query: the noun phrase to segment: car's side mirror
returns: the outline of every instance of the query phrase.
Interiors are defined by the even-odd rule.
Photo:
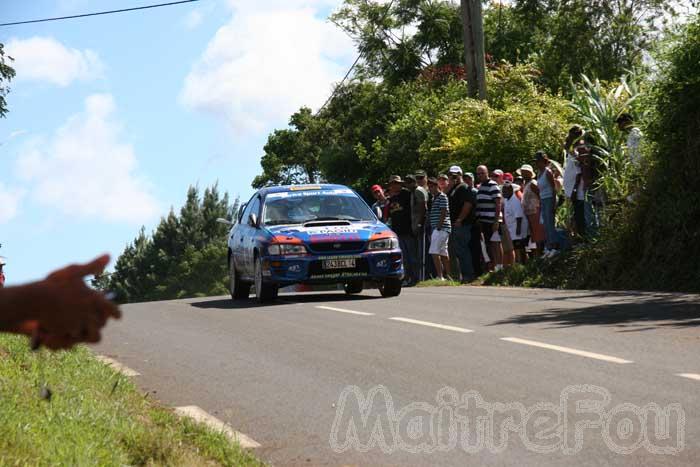
[[[248,221],[250,226],[257,227],[258,223],[257,215],[253,213],[250,213]]]
[[[233,226],[234,224],[233,222],[227,219],[223,218],[217,218],[216,222],[229,226]]]

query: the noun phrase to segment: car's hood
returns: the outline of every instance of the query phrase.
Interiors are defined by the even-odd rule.
[[[376,222],[355,222],[348,225],[311,226],[305,227],[300,225],[290,226],[276,226],[266,227],[273,237],[273,241],[277,243],[292,242],[314,243],[352,241],[366,241],[384,238],[388,236],[394,236],[393,232],[384,224]]]

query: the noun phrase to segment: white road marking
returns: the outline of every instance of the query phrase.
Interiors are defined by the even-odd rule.
[[[699,381],[700,381],[700,374],[688,373],[681,373],[676,375],[678,376]]]
[[[99,361],[108,366],[109,366],[116,371],[128,377],[140,376],[140,373],[134,370],[129,368],[115,360],[109,357],[104,356],[100,355],[96,355],[95,358]]]
[[[185,406],[181,407],[176,407],[175,411],[179,416],[188,417],[199,423],[203,423],[213,430],[222,433],[245,449],[259,448],[261,445],[250,437],[234,430],[227,424],[197,406]]]
[[[453,326],[423,321],[406,318],[398,317],[391,317],[390,320],[393,320],[407,323],[425,326],[446,330],[448,330],[463,333],[470,333],[475,331],[469,329]]]
[[[357,315],[364,316],[374,316],[374,313],[363,312],[332,307],[324,306],[316,306],[316,308],[321,309],[339,312],[344,313]]]
[[[502,338],[500,339],[505,341],[538,347],[576,355],[619,364],[634,363],[631,361],[616,357],[585,351],[575,349],[561,346],[554,345],[523,339],[511,337]]]

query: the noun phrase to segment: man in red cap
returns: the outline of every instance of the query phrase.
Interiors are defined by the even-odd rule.
[[[372,194],[376,202],[372,206],[373,211],[377,217],[381,222],[386,222],[388,217],[388,206],[389,204],[383,188],[379,185],[373,185],[371,188]]]

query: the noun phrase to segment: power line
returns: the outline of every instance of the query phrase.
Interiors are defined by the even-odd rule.
[[[337,92],[341,87],[349,76],[350,74],[358,63],[364,52],[362,48],[357,57],[339,84],[336,86],[331,94],[317,112],[316,115],[318,115],[335,96]],[[380,24],[384,20],[389,13],[392,7],[395,0],[391,0],[387,6],[383,16],[380,20]]]
[[[155,4],[137,7],[89,13],[69,16],[47,18],[41,19],[5,23],[1,23],[0,27],[17,25],[35,23],[54,21],[79,18],[103,15],[141,10],[175,5],[196,2],[200,0],[180,0],[166,3]]]
[[[317,114],[321,112],[332,99],[348,77],[358,63],[362,56],[363,52],[361,51],[341,81],[334,89],[331,95],[327,99],[323,105],[318,110]]]

